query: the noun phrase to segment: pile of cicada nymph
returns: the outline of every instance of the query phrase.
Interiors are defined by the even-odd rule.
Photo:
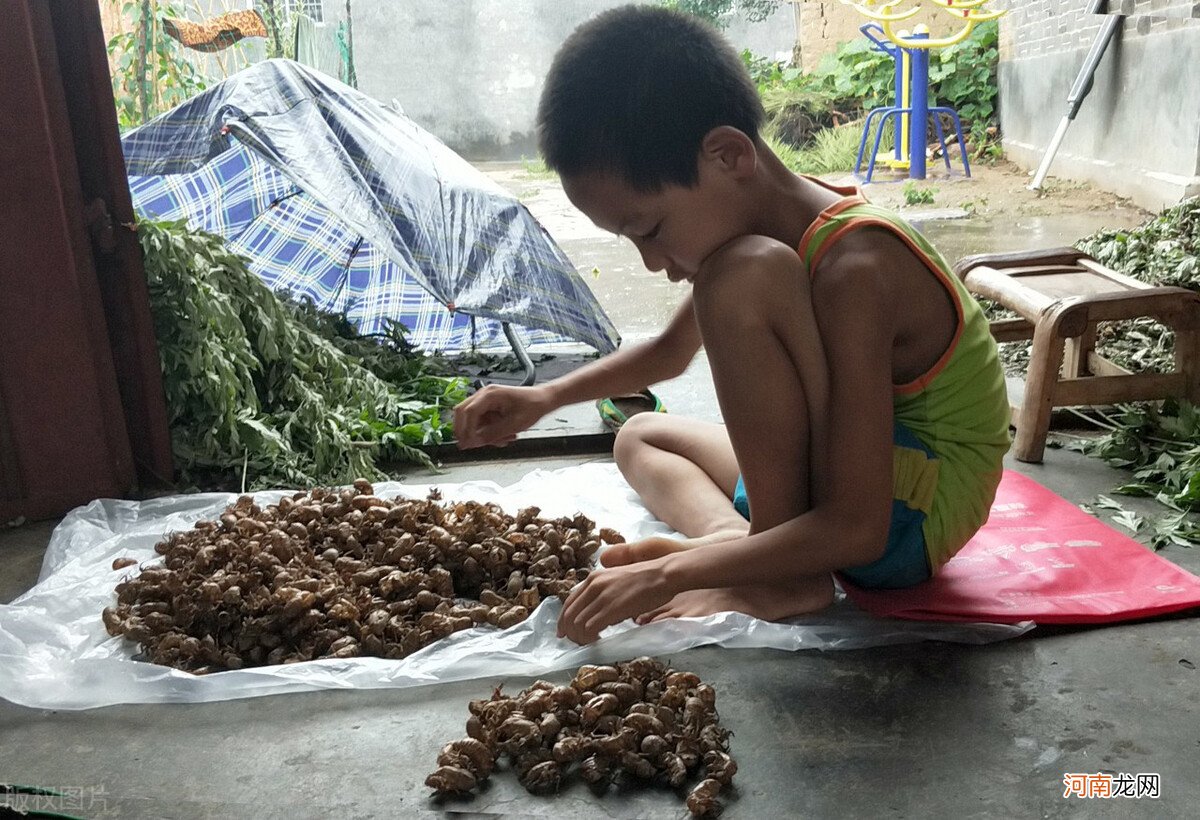
[[[445,744],[437,759],[438,767],[425,782],[439,794],[471,792],[502,764],[509,766],[528,790],[535,793],[555,792],[574,775],[601,791],[616,780],[639,785],[659,784],[679,790],[699,778],[686,797],[687,806],[693,815],[716,815],[721,809],[716,795],[729,786],[738,767],[729,754],[729,732],[719,724],[715,690],[691,672],[677,671],[646,656],[611,666],[582,666],[568,685],[538,681],[512,698],[495,691],[490,699],[470,702],[465,738]]]
[[[506,629],[521,622],[547,597],[565,598],[571,588],[586,577],[602,541],[617,544],[623,537],[585,517],[542,519],[536,506],[510,516],[494,503],[442,503],[436,490],[425,500],[379,498],[370,483],[361,479],[346,489],[317,488],[281,498],[278,503],[261,508],[251,496],[241,496],[215,521],[201,521],[191,530],[172,534],[154,548],[164,562],[146,566],[116,586],[117,603],[102,612],[106,630],[140,644],[144,659],[197,674],[326,658],[403,658],[454,632],[486,624]],[[114,571],[137,564],[131,558],[113,561]]]

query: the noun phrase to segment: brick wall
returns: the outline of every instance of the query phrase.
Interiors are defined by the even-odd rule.
[[[1022,59],[1053,53],[1089,48],[1103,20],[1102,14],[1087,13],[1089,5],[1081,0],[1024,0],[1024,2],[1009,2],[1010,10],[1001,23],[1001,59]],[[1101,5],[1101,12],[1129,15],[1123,26],[1123,38],[1134,38],[1200,25],[1200,3],[1193,0],[1109,0]]]
[[[873,21],[849,6],[836,0],[789,0],[797,9],[798,31],[797,49],[800,65],[805,71],[813,71],[825,54],[834,52],[839,44],[861,37],[860,26]],[[916,23],[923,23],[929,27],[934,37],[947,36],[959,30],[963,24],[929,2],[913,0],[900,7],[906,9],[916,5],[921,7],[920,14],[896,26],[901,30],[911,29]],[[1022,0],[993,0],[985,4],[982,10],[997,11],[1017,7],[1046,7],[1067,5],[1041,0],[1027,3]],[[1076,0],[1075,4],[1082,8],[1084,0]]]
[[[1034,57],[1044,54],[1072,50],[1089,46],[1101,24],[1101,16],[1086,13],[1084,2],[1065,2],[1061,0],[1028,0],[1014,4],[1000,24],[1000,55],[1002,60]]]
[[[1010,10],[1000,25],[999,116],[1007,157],[1030,170],[1038,166],[1066,107],[1066,98],[1108,13],[1126,16],[1094,75],[1094,87],[1068,129],[1050,168],[1051,176],[1087,180],[1105,189],[1132,197],[1142,206],[1153,210],[1200,192],[1200,73],[1191,69],[1200,63],[1200,3],[1195,0],[1114,0],[1094,5],[1084,0],[1009,0]]]
[[[807,72],[813,70],[825,54],[835,51],[839,44],[862,36],[858,27],[868,21],[852,8],[834,0],[805,0],[796,4],[798,15],[798,29],[797,48],[800,67]]]

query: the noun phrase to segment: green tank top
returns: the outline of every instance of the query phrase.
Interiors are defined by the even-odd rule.
[[[812,276],[834,241],[849,232],[862,227],[884,228],[900,238],[915,253],[946,290],[956,309],[958,324],[952,343],[931,369],[910,383],[893,386],[894,417],[935,454],[931,460],[918,450],[896,447],[894,461],[894,497],[927,514],[923,527],[929,563],[935,573],[985,524],[1002,474],[1002,460],[1010,444],[1008,398],[998,350],[982,310],[937,251],[917,230],[892,211],[870,204],[857,187],[835,187],[814,179],[814,182],[843,195],[843,199],[823,211],[805,233],[798,250]]]

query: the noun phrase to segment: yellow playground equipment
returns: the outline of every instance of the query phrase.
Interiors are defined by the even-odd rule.
[[[908,170],[910,179],[925,179],[926,173],[927,124],[931,118],[937,136],[942,145],[947,171],[952,170],[941,122],[941,114],[948,115],[954,124],[965,176],[971,176],[961,121],[953,108],[929,105],[929,53],[931,49],[948,47],[965,40],[979,23],[1001,17],[1006,11],[987,11],[980,8],[989,0],[928,0],[943,12],[964,21],[958,32],[933,39],[927,26],[918,23],[911,31],[896,29],[896,23],[913,18],[922,10],[920,4],[900,11],[895,9],[905,0],[838,0],[871,20],[859,29],[874,43],[876,48],[892,56],[895,63],[895,105],[872,110],[867,116],[854,171],[859,173],[872,126],[878,117],[878,128],[864,179],[870,183],[877,162],[897,171]],[[894,153],[880,155],[879,147],[885,126],[890,119],[895,131]]]

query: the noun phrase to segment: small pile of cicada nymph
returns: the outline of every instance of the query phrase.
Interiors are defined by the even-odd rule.
[[[688,810],[695,816],[719,814],[718,794],[730,785],[738,767],[729,754],[729,732],[719,724],[715,690],[692,673],[677,671],[646,656],[610,666],[582,666],[567,686],[538,681],[514,697],[503,696],[498,688],[489,699],[470,702],[465,738],[444,745],[437,759],[438,768],[425,781],[439,794],[471,792],[506,759],[526,789],[534,793],[554,792],[574,774],[600,791],[616,780],[645,785],[656,783],[678,789],[699,778],[686,797]]]

